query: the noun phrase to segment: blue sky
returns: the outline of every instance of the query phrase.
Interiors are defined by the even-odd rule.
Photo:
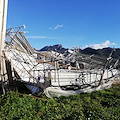
[[[97,49],[97,48],[110,47],[120,48],[120,0],[8,0],[7,26],[7,28],[25,25],[27,29],[23,29],[29,33],[25,33],[25,35],[30,43],[34,48],[40,49],[45,46],[53,45],[58,44],[62,44],[64,48],[81,47],[79,48],[91,47]]]

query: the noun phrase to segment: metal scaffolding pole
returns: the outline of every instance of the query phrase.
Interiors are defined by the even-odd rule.
[[[6,74],[5,61],[3,57],[4,45],[5,39],[6,29],[6,25],[7,11],[7,6],[8,0],[0,0],[0,73],[1,77],[0,78],[1,83],[5,84],[4,83],[3,78],[6,78],[4,77],[2,76]],[[3,88],[3,85],[2,86]],[[3,91],[4,93],[4,90]]]

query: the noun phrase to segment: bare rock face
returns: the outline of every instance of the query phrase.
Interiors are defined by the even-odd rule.
[[[50,46],[46,46],[43,48],[38,51],[55,51],[60,53],[64,53],[67,49],[63,48],[61,44],[57,44],[57,45]]]

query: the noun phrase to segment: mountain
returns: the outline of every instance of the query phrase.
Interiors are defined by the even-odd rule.
[[[83,54],[92,55],[92,54],[97,55],[103,57],[108,57],[113,49],[114,48],[107,47],[109,48],[97,49],[98,50],[89,47],[84,49],[82,50],[83,49],[79,49],[79,52]],[[50,46],[46,46],[39,50],[40,51],[53,51],[64,54],[65,53],[67,53],[68,56],[70,50],[67,48],[62,47],[62,45],[61,44],[57,44],[57,45]],[[120,58],[120,48],[115,48],[115,49],[113,53],[112,57],[116,59]]]
[[[55,51],[56,52],[63,53],[67,50],[69,49],[63,48],[61,44],[57,44],[57,45],[50,46],[46,46],[39,50],[40,51]]]
[[[96,50],[92,48],[88,47],[89,48],[86,48],[80,51],[82,54],[93,55],[91,54],[99,55],[99,54],[98,50]]]
[[[96,55],[103,57],[108,57],[112,51],[114,49],[109,47],[107,48],[105,48],[96,50],[91,48],[87,48],[81,51],[81,53],[91,55],[93,54]],[[115,48],[113,52],[112,57],[116,59],[120,58],[120,48]]]

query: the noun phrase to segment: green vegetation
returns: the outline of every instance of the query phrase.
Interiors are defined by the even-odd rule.
[[[98,91],[90,94],[91,93],[87,93],[73,96],[56,98],[57,99],[51,99],[44,97],[46,96],[41,96],[42,98],[42,100],[37,99],[29,97],[25,95],[20,95],[16,94],[13,92],[9,92],[5,95],[0,96],[0,103],[1,107],[0,112],[0,120],[19,120],[17,119],[26,120],[61,120],[59,119],[66,120],[120,120],[120,85],[118,86],[113,86],[112,88],[105,90]]]

